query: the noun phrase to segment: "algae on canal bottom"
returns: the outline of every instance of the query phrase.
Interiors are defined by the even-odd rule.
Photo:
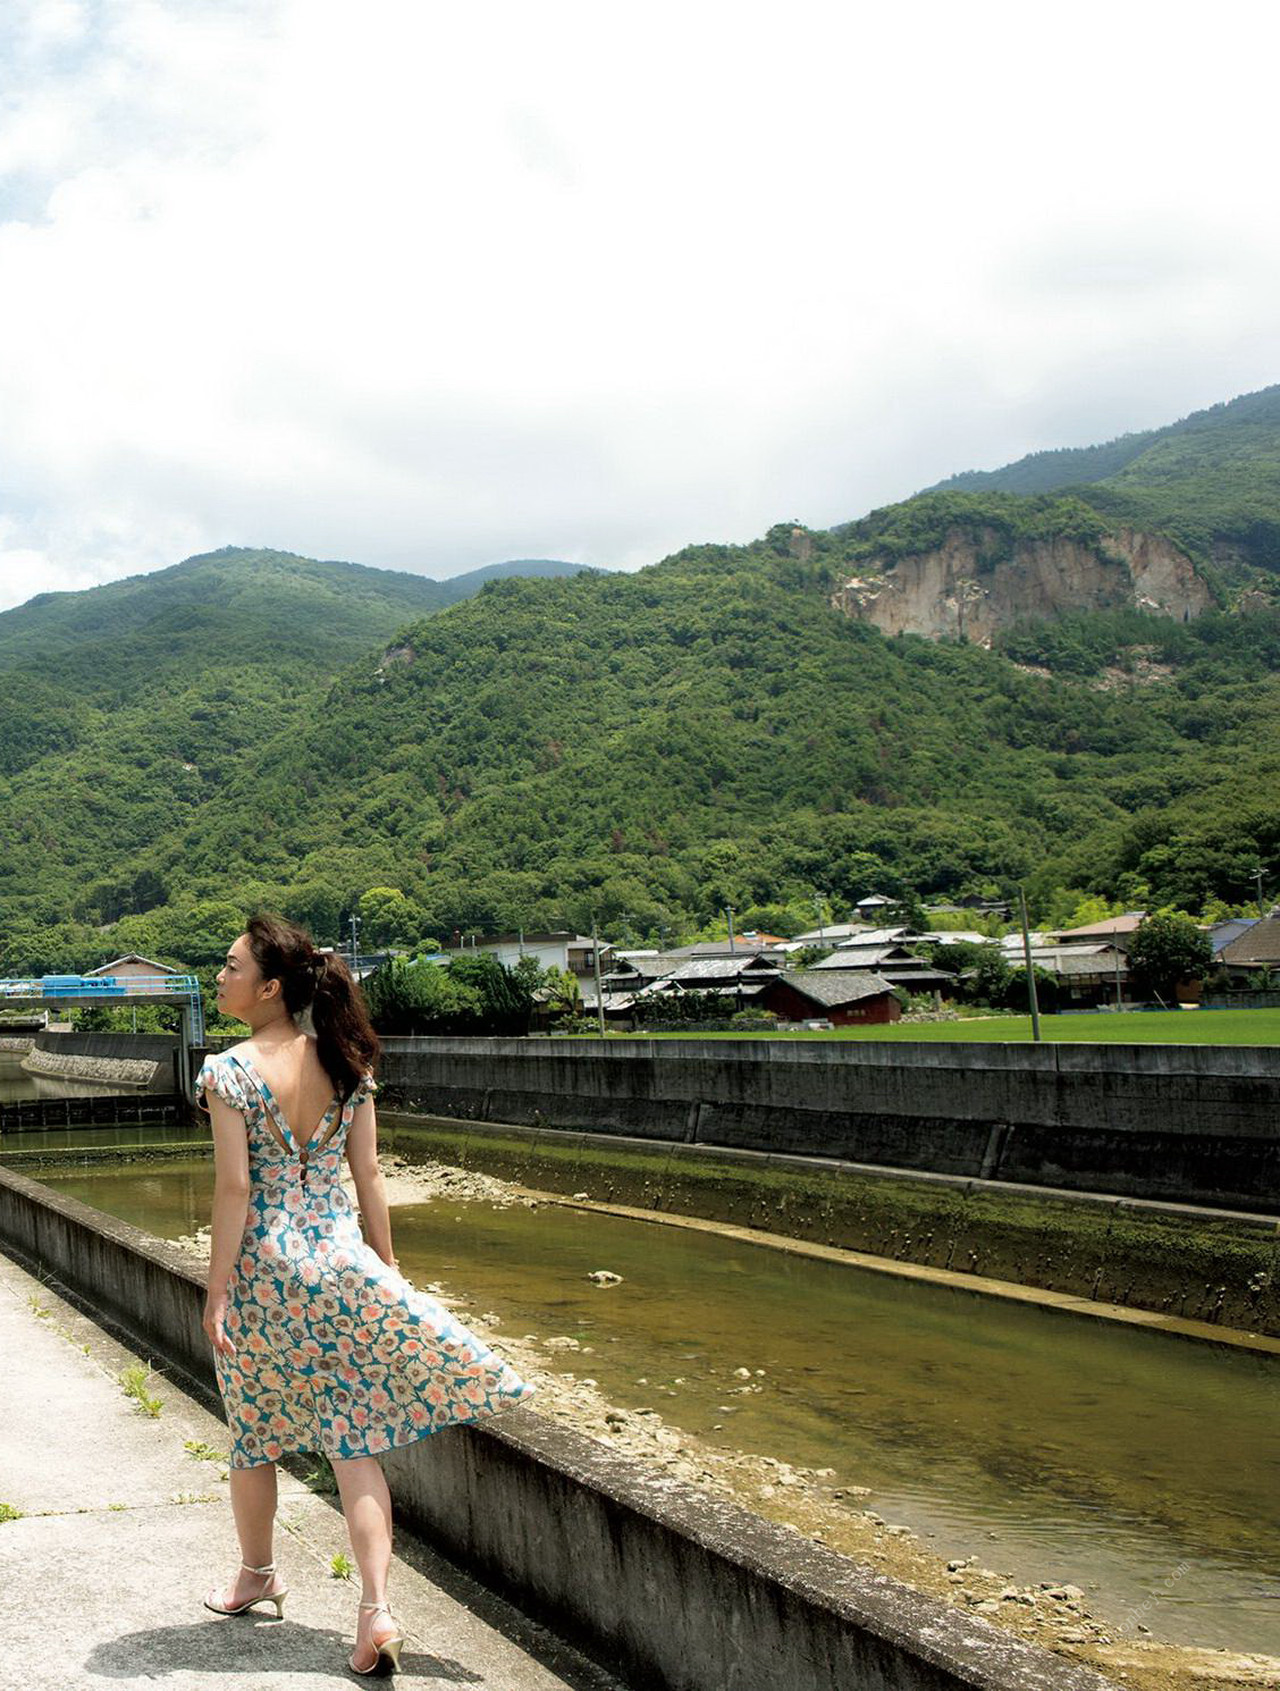
[[[594,1199],[729,1222],[881,1256],[1274,1336],[1280,1335],[1280,1221],[1246,1222],[1229,1214],[1179,1214],[1152,1206],[1101,1204],[1079,1195],[941,1182],[818,1166],[809,1171],[700,1145],[620,1143],[603,1134],[488,1125],[383,1112],[379,1116],[380,1142],[409,1161],[435,1159],[552,1192],[587,1190]]]
[[[1130,1631],[1138,1619],[1172,1642],[1280,1653],[1275,1547],[1280,1535],[1280,1373],[1274,1360],[894,1279],[718,1236],[555,1205],[500,1207],[451,1199],[396,1208],[397,1252],[410,1279],[464,1300],[459,1312],[495,1312],[494,1343],[506,1332],[576,1339],[580,1350],[536,1347],[548,1366],[594,1379],[605,1399],[625,1409],[655,1408],[667,1423],[711,1445],[764,1453],[795,1465],[836,1469],[832,1485],[871,1486],[867,1505],[917,1531],[941,1557],[972,1555],[1021,1581],[1059,1580],[1083,1586],[1095,1613]],[[171,1237],[207,1219],[213,1168],[204,1162],[147,1169],[85,1170],[55,1178],[59,1189]],[[601,1267],[623,1274],[621,1284],[600,1289],[587,1276]]]

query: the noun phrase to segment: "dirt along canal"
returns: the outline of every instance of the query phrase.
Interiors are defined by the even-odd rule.
[[[413,1150],[414,1121],[399,1117],[386,1163],[400,1261],[406,1273],[499,1347],[541,1390],[535,1407],[690,1483],[731,1494],[770,1517],[1137,1688],[1160,1691],[1206,1686],[1280,1687],[1280,1357],[1079,1317],[785,1251],[730,1235],[713,1221],[678,1227],[625,1217],[586,1197],[550,1194],[435,1161]],[[174,1158],[29,1171],[90,1204],[202,1253],[213,1177],[208,1159]]]

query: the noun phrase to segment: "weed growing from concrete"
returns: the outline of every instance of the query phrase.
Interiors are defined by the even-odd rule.
[[[344,1580],[348,1579],[354,1570],[354,1564],[344,1553],[338,1552],[332,1556],[330,1564],[331,1577],[337,1579]]]
[[[227,1458],[227,1452],[219,1450],[205,1441],[201,1440],[186,1440],[183,1447],[185,1452],[195,1461],[225,1462]]]
[[[134,1399],[139,1409],[151,1418],[158,1418],[163,1408],[163,1400],[153,1396],[148,1391],[151,1375],[150,1368],[143,1364],[132,1364],[117,1376],[118,1383],[126,1395]]]
[[[337,1495],[337,1483],[331,1467],[323,1458],[317,1466],[308,1470],[302,1477],[304,1483],[314,1492],[321,1495]]]
[[[18,1520],[23,1518],[23,1512],[7,1502],[0,1502],[0,1522],[4,1522]]]

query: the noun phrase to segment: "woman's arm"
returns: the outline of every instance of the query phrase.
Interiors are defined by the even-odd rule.
[[[390,1218],[382,1172],[378,1161],[376,1108],[372,1098],[367,1098],[354,1109],[347,1140],[347,1159],[354,1180],[361,1217],[367,1242],[379,1257],[390,1266],[397,1266],[392,1246]]]
[[[239,1255],[246,1224],[250,1191],[248,1143],[243,1114],[212,1091],[206,1093],[211,1118],[215,1157],[215,1185],[211,1221],[211,1245],[204,1327],[216,1351],[230,1356],[235,1348],[224,1329],[230,1275]]]

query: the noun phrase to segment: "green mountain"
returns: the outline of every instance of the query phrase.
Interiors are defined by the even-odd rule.
[[[157,572],[123,579],[85,591],[41,594],[0,616],[0,773],[14,774],[45,757],[96,742],[103,755],[153,739],[158,731],[174,747],[216,758],[224,726],[233,751],[256,736],[244,715],[260,717],[267,708],[287,716],[302,708],[302,697],[405,622],[468,597],[488,581],[510,575],[569,575],[583,566],[531,559],[493,565],[442,581],[344,562],[322,562],[279,551],[227,547]],[[244,698],[237,678],[249,673],[254,677]]]
[[[1070,491],[1110,523],[1124,522],[1171,536],[1200,564],[1217,564],[1233,580],[1241,579],[1240,566],[1280,572],[1280,384],[1192,414],[1168,427],[1126,435],[1100,446],[1035,453],[997,471],[966,471],[938,484],[928,493],[1042,495]]]
[[[1007,623],[984,645],[885,633],[849,608],[849,572],[896,569],[961,533],[980,577],[1016,584],[1017,558],[1110,547],[1118,530],[1084,483],[1068,491],[931,493],[828,532],[783,523],[749,546],[694,546],[638,572],[488,580],[471,596],[439,609],[421,579],[270,554],[217,554],[136,583],[91,590],[60,621],[55,598],[0,616],[6,762],[0,773],[0,971],[89,964],[124,948],[200,962],[218,954],[251,901],[279,905],[331,940],[357,908],[370,941],[476,929],[602,924],[610,936],[674,942],[733,904],[740,926],[806,926],[817,893],[837,908],[870,891],[957,895],[1026,881],[1036,915],[1049,920],[1072,888],[1138,903],[1247,899],[1255,867],[1280,875],[1280,609],[1258,594],[1242,612],[1223,594],[1185,621],[1116,601]],[[1236,418],[1220,460],[1249,482]],[[1192,506],[1205,440],[1186,429],[1145,452],[1200,440],[1187,499]],[[108,617],[99,625],[87,610],[101,594]]]

